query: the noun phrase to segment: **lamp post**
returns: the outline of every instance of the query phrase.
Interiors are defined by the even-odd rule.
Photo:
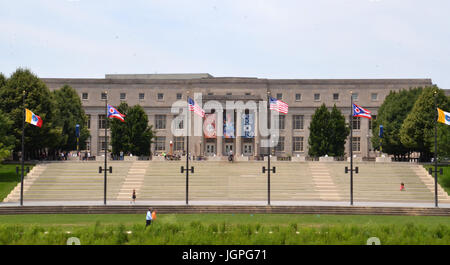
[[[435,207],[438,207],[438,173],[439,172],[441,176],[443,174],[443,170],[442,168],[438,171],[437,166],[438,166],[437,155],[437,122],[438,118],[437,103],[437,91],[434,91],[433,95],[434,97],[435,120],[434,129],[435,129],[434,142],[435,142],[434,147],[434,171],[431,167],[429,170],[429,174],[432,175],[434,172],[435,196]]]
[[[268,205],[270,205],[271,201],[270,195],[271,191],[270,172],[276,173],[276,167],[270,168],[271,149],[274,142],[271,138],[270,129],[270,117],[269,113],[270,109],[270,91],[267,91],[267,127],[269,130],[269,144],[267,156],[267,160],[268,164],[267,165],[267,169],[263,166],[262,169],[263,174],[267,171],[267,190],[268,196],[267,194],[268,201]]]
[[[23,94],[23,113],[22,132],[22,143],[21,150],[22,148],[21,155],[21,180],[20,199],[20,206],[23,206],[23,195],[24,177],[24,154],[25,150],[24,145],[25,125],[26,112],[25,109],[25,98],[26,92],[24,89]]]
[[[103,169],[100,165],[99,169],[99,173],[105,172],[104,173],[104,205],[106,205],[107,195],[107,174],[108,170],[111,174],[112,172],[112,167],[107,168],[107,158],[108,140],[107,136],[108,118],[108,114],[107,99],[108,95],[106,90],[104,93],[106,97],[105,98],[105,132],[105,154],[104,167]]]
[[[194,172],[194,167],[189,168],[189,131],[189,117],[190,113],[189,104],[189,91],[187,91],[187,101],[186,124],[186,167],[185,169],[182,165],[181,168],[181,173],[186,173],[186,205],[188,205],[189,199],[188,194],[189,196],[189,172],[195,173]]]
[[[348,173],[350,170],[350,205],[353,205],[353,172],[358,173],[358,168],[357,166],[354,170],[353,167],[353,93],[354,92],[350,91],[351,97],[351,107],[349,123],[350,123],[350,169],[347,168],[349,167],[345,167],[345,173]]]

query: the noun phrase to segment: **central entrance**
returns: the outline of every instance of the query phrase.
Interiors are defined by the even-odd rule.
[[[226,155],[228,155],[232,152],[230,151],[233,151],[233,144],[231,143],[226,143],[225,146],[225,151]]]
[[[206,146],[206,150],[205,155],[208,156],[214,156],[216,151],[215,144],[209,143],[207,143]]]

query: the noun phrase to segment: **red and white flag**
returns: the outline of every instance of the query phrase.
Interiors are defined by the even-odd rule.
[[[282,101],[275,98],[270,97],[270,110],[273,110],[286,114],[288,113],[288,104]]]
[[[188,103],[190,112],[191,111],[195,111],[193,112],[202,117],[206,116],[205,115],[205,111],[196,103],[195,103],[193,99],[189,98],[188,99]]]

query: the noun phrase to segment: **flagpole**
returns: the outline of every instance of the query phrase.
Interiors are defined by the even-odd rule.
[[[187,105],[186,132],[186,175],[186,205],[188,205],[189,186],[189,117],[190,113],[189,106],[189,91],[187,91]]]
[[[267,106],[267,112],[268,118],[267,116],[267,121],[269,132],[269,139],[268,160],[268,177],[267,181],[268,189],[268,205],[272,204],[271,203],[270,192],[271,185],[270,176],[271,167],[270,169],[271,150],[271,147],[272,143],[270,131],[270,96],[271,94],[269,90],[267,93],[267,101],[268,99]]]
[[[23,206],[23,196],[24,178],[24,144],[25,126],[25,121],[26,117],[25,112],[26,112],[25,107],[25,97],[26,93],[27,92],[23,91],[23,114],[22,133],[22,143],[21,149],[22,147],[21,156],[21,181],[20,200],[20,206]]]
[[[352,144],[353,138],[353,95],[352,97],[353,92],[351,91],[350,90],[351,98],[350,125],[350,205],[353,205],[353,146]]]
[[[434,164],[435,170],[434,168],[435,180],[435,207],[438,207],[438,186],[437,167],[437,122],[438,118],[437,103],[437,91],[434,91],[434,96],[435,114],[435,133],[434,137],[435,143],[434,158],[435,166]]]
[[[107,158],[108,140],[107,136],[108,118],[108,106],[107,108],[108,96],[107,91],[105,91],[106,96],[105,103],[105,122],[106,120],[105,127],[105,152],[104,171],[104,205],[106,205],[107,195]]]

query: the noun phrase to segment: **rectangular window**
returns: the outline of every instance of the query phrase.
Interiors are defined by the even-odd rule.
[[[352,129],[355,130],[360,130],[360,127],[361,121],[360,117],[353,117],[352,124]]]
[[[101,94],[101,100],[106,100],[107,98],[107,94],[103,92]]]
[[[359,152],[360,150],[360,137],[353,137],[352,140],[352,147],[353,151]]]
[[[333,93],[333,100],[335,101],[339,100],[339,93]]]
[[[181,93],[177,93],[176,96],[177,100],[183,99],[182,98],[182,94]]]
[[[211,96],[215,94],[211,92],[208,92],[208,96]]]
[[[184,137],[174,137],[174,151],[184,151]]]
[[[82,100],[88,100],[88,93],[82,93]]]
[[[164,94],[162,93],[158,93],[157,96],[157,100],[163,100],[164,98]]]
[[[319,93],[315,93],[314,96],[314,101],[320,101],[320,94]]]
[[[282,93],[277,93],[276,96],[278,100],[282,100]]]
[[[377,101],[378,99],[378,94],[376,93],[372,93],[371,96],[371,100],[373,101]]]
[[[278,141],[278,143],[276,147],[275,146],[275,151],[279,152],[283,152],[284,150],[284,141],[285,137],[283,136],[279,136]]]
[[[250,96],[252,94],[248,92],[245,93],[246,96]]]
[[[293,115],[293,129],[298,129],[296,130],[300,129],[300,130],[304,129],[304,116],[302,115]]]
[[[302,137],[293,137],[293,151],[296,152],[301,152],[305,151],[303,149],[303,142],[304,138]]]
[[[166,127],[166,115],[155,115],[155,129],[165,129]]]
[[[100,151],[105,151],[106,146],[105,137],[104,136],[100,136],[99,138],[100,144]],[[110,138],[108,137],[106,138],[108,141],[108,146],[110,146]]]
[[[126,98],[126,93],[120,93],[120,100],[125,100]]]
[[[164,151],[165,149],[165,141],[166,137],[164,136],[158,136],[156,137],[155,138],[155,150],[158,151]]]
[[[139,100],[144,100],[145,98],[145,94],[143,93],[139,93]]]
[[[301,98],[301,94],[296,94],[295,97],[296,102],[297,101],[301,101],[302,97]]]
[[[227,96],[231,96],[232,94],[233,93],[230,92],[226,93]]]
[[[353,93],[352,95],[353,101],[358,101],[358,93]]]
[[[105,129],[106,127],[106,115],[98,115],[98,129]]]
[[[279,129],[284,130],[285,128],[285,116],[283,115],[279,115]]]

